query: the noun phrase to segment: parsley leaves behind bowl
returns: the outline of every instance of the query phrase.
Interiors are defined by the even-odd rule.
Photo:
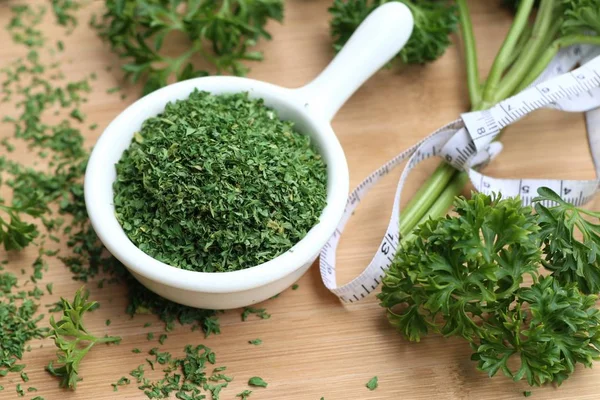
[[[164,112],[145,121],[116,166],[117,178],[114,184],[114,196],[116,216],[130,240],[143,251],[158,260],[175,267],[199,272],[219,272],[240,270],[263,263],[282,254],[303,238],[318,221],[326,202],[326,165],[311,143],[310,137],[294,130],[293,123],[279,120],[275,111],[265,106],[261,99],[250,99],[246,93],[215,95],[195,90],[187,99],[167,104]]]

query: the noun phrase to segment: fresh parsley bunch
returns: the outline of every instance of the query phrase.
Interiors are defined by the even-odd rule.
[[[100,36],[109,43],[113,51],[128,62],[121,67],[134,83],[142,80],[146,81],[143,91],[144,95],[167,84],[170,79],[183,80],[208,74],[207,70],[195,66],[193,59],[198,56],[215,69],[217,73],[229,73],[237,75],[244,75],[248,69],[243,62],[262,60],[263,56],[261,52],[251,50],[260,38],[271,39],[270,35],[265,29],[266,23],[270,20],[282,21],[283,17],[283,0],[224,0],[220,1],[198,0],[106,0],[106,11],[101,21],[93,24],[98,28]],[[186,50],[175,56],[170,55],[171,51],[163,46],[167,37],[179,34],[187,39]]]
[[[456,31],[458,20],[455,6],[447,1],[415,0],[391,0],[403,3],[411,10],[414,20],[414,29],[411,37],[403,49],[399,52],[398,57],[404,64],[422,64],[433,61],[440,57],[451,43],[449,35]],[[331,34],[334,40],[334,50],[339,51],[366,17],[376,8],[390,0],[335,0],[329,11],[333,16],[330,22]]]
[[[382,306],[388,309],[389,321],[411,341],[418,341],[431,330],[447,336],[460,336],[470,342],[480,369],[492,376],[500,370],[515,380],[526,379],[531,386],[549,382],[560,383],[572,373],[577,362],[590,366],[592,361],[600,358],[600,313],[595,307],[596,296],[583,293],[597,290],[600,286],[596,256],[600,238],[597,233],[598,225],[582,219],[583,213],[598,220],[600,214],[582,210],[564,202],[551,190],[543,188],[535,200],[536,215],[531,207],[522,206],[519,198],[504,199],[497,195],[474,194],[470,200],[460,197],[455,200],[456,215],[427,220],[414,231],[415,238],[402,246],[384,279],[382,292],[379,296]],[[512,371],[509,361],[514,356],[520,358],[520,366]],[[541,265],[553,272],[551,277],[541,277],[539,271]],[[576,239],[576,229],[583,233],[583,242]],[[524,282],[527,276],[534,282],[530,287]],[[544,207],[551,202],[556,206]]]

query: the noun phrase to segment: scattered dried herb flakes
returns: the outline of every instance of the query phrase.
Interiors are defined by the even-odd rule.
[[[248,317],[252,314],[255,314],[258,318],[263,319],[268,319],[272,316],[270,314],[266,312],[266,309],[262,308],[244,307],[241,317],[242,321],[246,321]]]
[[[372,378],[367,382],[365,386],[370,390],[375,390],[378,386],[378,378],[379,377],[375,376]]]
[[[247,94],[215,95],[195,90],[187,99],[168,104],[162,114],[146,120],[117,164],[117,178],[114,184],[116,215],[127,235],[140,249],[156,259],[182,269],[207,272],[239,270],[260,264],[282,254],[304,237],[317,222],[326,201],[326,166],[317,151],[313,149],[309,136],[296,132],[292,123],[279,120],[275,112],[264,105],[262,100],[250,99]]]
[[[158,340],[161,345],[163,345],[166,340],[169,337],[165,334],[162,334],[160,335]]]
[[[257,387],[261,387],[266,388],[268,385],[268,383],[264,381],[261,377],[255,376],[256,377],[251,377],[248,382],[248,385]]]
[[[52,0],[51,3],[53,12],[55,16],[57,24],[64,26],[68,28],[70,33],[73,28],[77,26],[77,19],[74,14],[81,6],[80,2],[76,0]]]
[[[209,336],[212,333],[216,334],[220,333],[219,321],[216,316],[216,311],[212,310],[199,309],[178,304],[170,301],[157,295],[142,285],[129,274],[126,277],[126,282],[128,286],[128,294],[129,300],[126,312],[132,316],[139,314],[156,314],[160,320],[165,323],[165,330],[168,332],[174,329],[176,323],[183,325],[192,325],[192,330],[196,326],[201,328],[205,332],[205,336]],[[149,321],[143,327],[148,327],[152,325]]]
[[[242,392],[237,394],[236,397],[240,397],[240,400],[247,400],[251,394],[253,392],[249,390],[245,390]]]
[[[121,386],[128,385],[131,383],[130,379],[124,376],[123,376],[115,383],[111,384],[112,387],[114,392],[118,391],[118,386]]]
[[[216,363],[215,353],[204,345],[195,346],[187,345],[184,350],[184,357],[176,358],[167,352],[161,352],[156,348],[151,349],[149,354],[154,355],[155,359],[152,364],[157,363],[163,366],[164,378],[153,381],[144,376],[144,364],[140,365],[129,374],[137,380],[138,388],[150,399],[165,399],[174,394],[177,399],[186,400],[200,400],[206,398],[205,392],[210,392],[213,399],[218,399],[222,389],[226,387],[232,378],[223,374],[225,367],[215,368],[211,375],[207,375],[207,367]]]
[[[8,272],[0,274],[0,296],[2,299],[0,306],[0,377],[5,376],[10,372],[20,372],[25,368],[25,364],[17,364],[22,358],[27,342],[36,338],[42,338],[46,336],[48,332],[48,328],[42,328],[37,326],[38,322],[44,318],[44,314],[36,315],[38,305],[31,299],[26,297],[26,293],[22,291],[17,294],[12,294],[12,289],[17,287],[17,279],[15,275]],[[21,377],[27,377],[26,374]]]

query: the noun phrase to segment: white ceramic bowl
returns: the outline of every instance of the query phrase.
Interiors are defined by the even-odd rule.
[[[349,185],[348,169],[344,153],[330,125],[330,121],[336,112],[360,85],[394,56],[409,38],[414,23],[409,9],[400,2],[382,5],[367,18],[332,62],[313,82],[299,89],[288,89],[252,79],[220,76],[197,78],[173,84],[156,91],[136,101],[113,120],[100,137],[91,155],[85,175],[85,200],[90,219],[97,234],[108,250],[125,265],[144,286],[169,300],[195,307],[213,309],[227,309],[245,306],[268,299],[284,290],[302,276],[318,256],[320,250],[333,233],[345,207]],[[319,223],[312,228],[305,237],[285,253],[263,264],[238,271],[210,273],[187,271],[170,266],[151,257],[136,247],[128,238],[115,217],[113,201],[113,183],[116,177],[115,165],[145,120],[162,112],[168,102],[187,98],[194,88],[216,94],[225,93],[248,92],[251,98],[263,98],[267,105],[277,110],[281,119],[294,121],[299,131],[312,137],[327,165],[328,180],[327,189],[327,204],[320,217]]]

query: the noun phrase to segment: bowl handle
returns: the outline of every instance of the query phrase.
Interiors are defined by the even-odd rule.
[[[313,112],[330,121],[344,103],[368,78],[376,72],[395,56],[402,48],[410,37],[413,27],[413,17],[407,6],[399,2],[391,2],[380,6],[376,9],[364,20],[341,50],[321,74],[305,86],[294,90],[299,101]]]

